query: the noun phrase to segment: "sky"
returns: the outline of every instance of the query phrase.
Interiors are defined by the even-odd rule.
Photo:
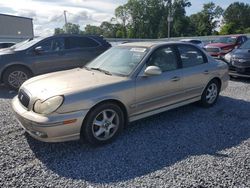
[[[114,12],[115,8],[126,3],[128,0],[0,0],[0,13],[21,16],[33,18],[34,30],[36,36],[44,36],[48,35],[53,34],[54,28],[58,27],[62,27],[64,23],[63,11],[66,10],[67,20],[70,22],[80,25],[82,30],[87,24],[96,25],[100,25],[104,21],[110,21],[111,18],[114,17]],[[203,4],[213,1],[216,5],[220,5],[224,9],[233,2],[236,0],[190,0],[192,6],[186,9],[188,15],[195,13],[201,10]],[[238,0],[241,2],[250,3],[250,0]]]

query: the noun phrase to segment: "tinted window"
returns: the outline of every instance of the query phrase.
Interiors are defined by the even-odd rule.
[[[200,44],[202,42],[197,40],[192,40],[191,43],[196,44]]]
[[[64,42],[63,38],[58,38],[54,39],[50,39],[43,42],[42,42],[35,47],[41,46],[44,52],[51,52],[60,51],[64,49]]]
[[[250,40],[247,41],[239,47],[241,48],[239,49],[250,49]]]
[[[95,47],[99,45],[97,42],[90,38],[86,37],[71,37],[67,38],[67,49],[73,49],[82,48]]]
[[[178,48],[181,58],[183,67],[184,68],[202,64],[206,62],[206,58],[205,58],[203,53],[198,49],[192,46],[188,45],[179,45]]]
[[[147,66],[158,66],[163,72],[168,71],[174,70],[178,68],[178,63],[175,52],[174,51],[171,47],[166,47],[158,49],[151,55],[151,56],[147,64]]]

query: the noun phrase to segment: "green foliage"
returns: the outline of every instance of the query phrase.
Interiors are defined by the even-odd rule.
[[[64,33],[73,34],[80,34],[81,30],[80,31],[80,26],[78,24],[68,23],[64,25],[63,30],[66,32]]]
[[[248,33],[248,29],[246,29],[250,27],[250,5],[238,2],[237,2],[230,4],[228,8],[225,11],[223,15],[224,24],[221,29],[220,34],[224,34],[243,33]]]
[[[215,31],[218,26],[219,20],[218,20],[221,16],[223,13],[223,9],[219,6],[217,6],[212,2],[208,3],[203,5],[203,9],[202,11],[197,13],[190,16],[190,20],[191,24],[195,29],[195,35],[202,36],[212,35]]]
[[[202,36],[223,34],[244,33],[250,33],[250,5],[237,2],[233,3],[224,11],[220,6],[216,6],[213,2],[207,3],[203,5],[203,9],[195,14],[188,16],[186,14],[186,8],[191,6],[190,0],[128,0],[126,4],[119,6],[115,9],[115,18],[113,18],[109,21],[102,22],[100,26],[86,25],[85,30],[81,31],[79,25],[70,23],[66,24],[63,28],[55,28],[54,34],[68,33],[77,34],[83,34],[102,35],[108,38],[166,38],[168,34],[168,17],[173,17],[173,22],[171,22],[171,37],[196,36]],[[217,30],[220,26],[222,15],[223,17],[222,26],[219,33]]]
[[[61,28],[55,28],[54,31],[55,36],[57,34],[61,34],[65,33],[63,29]]]

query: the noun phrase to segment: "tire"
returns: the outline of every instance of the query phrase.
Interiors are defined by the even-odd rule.
[[[219,94],[220,90],[220,86],[217,80],[211,80],[206,87],[203,92],[201,97],[200,104],[202,106],[206,108],[212,107],[217,101]]]
[[[100,145],[109,143],[115,139],[123,129],[125,123],[124,114],[120,107],[117,105],[113,103],[104,103],[99,105],[92,110],[88,113],[86,119],[83,124],[81,132],[81,137],[91,144],[92,145]]]
[[[12,89],[17,90],[18,90],[22,83],[31,77],[32,77],[32,74],[27,68],[18,66],[12,66],[14,67],[6,68],[8,69],[4,71],[3,76],[3,81],[5,85],[6,86]]]

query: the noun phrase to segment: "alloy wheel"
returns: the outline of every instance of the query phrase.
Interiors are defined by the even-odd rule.
[[[113,110],[111,109],[107,109],[102,111],[94,118],[94,120],[92,126],[92,131],[93,135],[96,139],[101,141],[105,141],[113,137],[119,127],[119,117],[117,113]]]
[[[206,99],[207,103],[211,104],[216,100],[218,93],[218,88],[216,84],[214,83],[213,83],[207,88],[206,95]]]
[[[14,88],[19,88],[22,84],[23,83],[28,79],[28,75],[26,74],[22,71],[13,71],[13,72],[9,74],[8,79],[8,81],[9,85],[13,87]]]

